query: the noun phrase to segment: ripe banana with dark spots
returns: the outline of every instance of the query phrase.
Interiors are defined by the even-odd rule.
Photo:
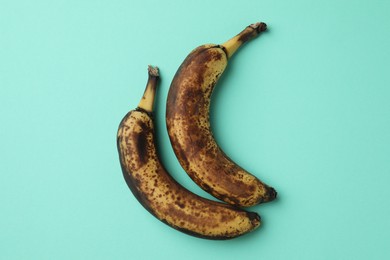
[[[250,212],[222,203],[203,198],[189,191],[172,178],[160,161],[155,144],[155,136],[153,116],[153,106],[159,74],[157,67],[149,67],[149,77],[144,94],[137,108],[128,112],[119,125],[117,136],[117,144],[123,175],[129,187],[136,198],[144,208],[157,218],[171,227],[190,235],[203,238],[220,240],[234,238],[252,231],[260,226],[260,216],[254,212]]]
[[[228,63],[229,58],[239,49],[241,45],[266,30],[266,23],[256,23],[250,25],[237,35],[221,45],[213,44],[202,45],[195,49],[188,55],[175,74],[168,93],[166,111],[166,120],[168,132],[173,149],[181,165],[191,178],[203,189],[217,198],[233,205],[246,207],[270,201],[276,198],[276,191],[271,187],[265,184],[232,161],[217,144],[210,129],[209,114],[210,102],[213,90]]]

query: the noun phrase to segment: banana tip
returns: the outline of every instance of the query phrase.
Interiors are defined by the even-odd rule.
[[[277,198],[277,191],[273,188],[271,186],[268,192],[269,196],[269,201],[271,201]]]
[[[259,33],[265,31],[267,28],[267,24],[263,22],[259,22],[249,25],[250,27],[254,29]]]
[[[159,70],[157,66],[148,65],[148,71],[149,75],[155,77],[159,77]]]
[[[261,219],[260,215],[255,212],[247,212],[247,215],[251,222],[254,227],[258,227],[260,225]]]

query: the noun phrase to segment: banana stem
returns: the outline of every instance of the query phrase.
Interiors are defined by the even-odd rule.
[[[221,45],[225,50],[227,54],[228,60],[234,54],[241,45],[257,36],[258,35],[262,32],[266,30],[267,26],[265,23],[261,22],[257,22],[248,26],[241,32]]]
[[[143,96],[140,101],[137,107],[151,113],[153,112],[153,107],[155,98],[157,83],[159,79],[159,70],[157,66],[154,67],[150,65],[148,67],[148,75],[149,75],[146,87]]]

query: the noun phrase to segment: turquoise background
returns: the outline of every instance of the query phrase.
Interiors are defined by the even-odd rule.
[[[300,259],[388,259],[390,235],[390,101],[390,1],[381,0],[341,1],[337,0],[317,1],[146,1],[38,0],[32,1],[0,0],[0,259]],[[212,198],[193,183],[178,164],[169,143],[164,120],[166,96],[172,77],[186,55],[196,46],[206,43],[221,43],[233,36],[249,24],[258,21],[268,22],[269,31],[246,45],[233,58],[215,93],[212,106],[212,127],[221,146],[235,161],[278,190],[280,199],[271,203],[250,208],[260,213],[264,221],[262,228],[248,235],[229,241],[212,241],[195,238],[178,232],[159,222],[143,209],[130,192],[123,179],[116,150],[116,131],[121,118],[138,104],[146,84],[148,64],[158,65],[162,71],[156,106],[156,119],[161,157],[167,168],[178,181],[197,194]]]

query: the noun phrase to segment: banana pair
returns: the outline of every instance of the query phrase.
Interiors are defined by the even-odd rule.
[[[136,198],[150,213],[163,222],[176,229],[194,236],[210,239],[230,239],[248,233],[260,226],[260,217],[257,213],[244,210],[239,207],[247,207],[276,199],[276,191],[259,180],[232,161],[221,149],[215,141],[210,126],[209,117],[210,99],[215,86],[226,67],[229,59],[241,45],[266,30],[266,23],[256,23],[250,25],[237,35],[221,45],[209,44],[198,47],[188,55],[175,74],[168,93],[166,112],[166,123],[172,147],[181,165],[194,182],[210,194],[226,203],[212,201],[201,197],[187,190],[172,178],[161,162],[157,153],[153,117],[153,107],[159,76],[158,68],[149,66],[148,71],[149,76],[146,88],[138,107],[127,114],[120,124],[117,136],[117,143],[121,166],[125,180]]]

